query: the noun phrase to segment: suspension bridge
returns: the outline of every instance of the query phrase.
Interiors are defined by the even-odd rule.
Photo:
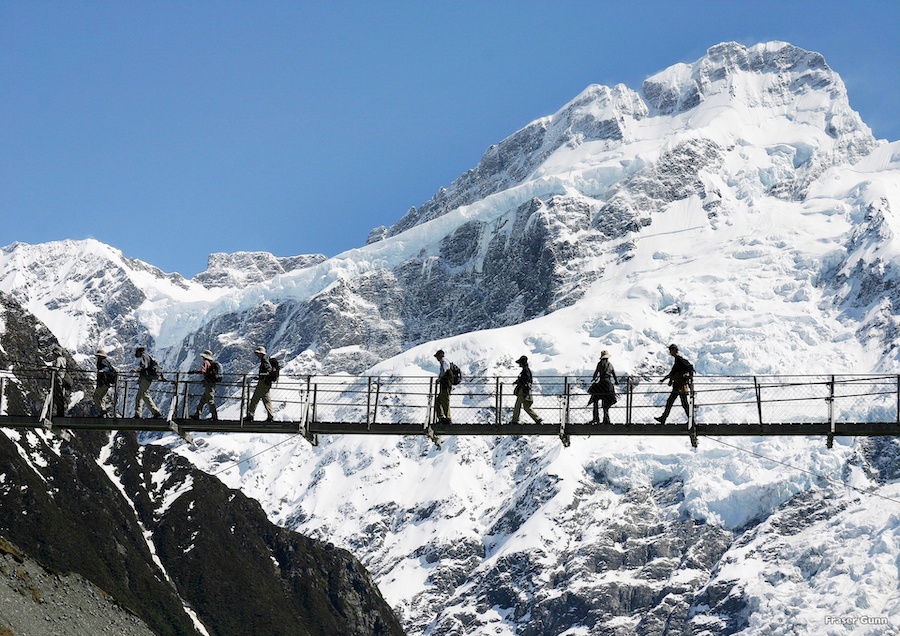
[[[820,436],[831,447],[835,436],[900,436],[900,375],[825,375],[695,376],[686,414],[678,399],[666,424],[656,422],[671,391],[657,376],[621,377],[609,423],[592,423],[593,410],[589,403],[590,376],[534,376],[533,405],[542,422],[512,421],[514,377],[467,377],[451,394],[451,422],[438,421],[433,410],[438,385],[434,376],[281,376],[269,393],[276,415],[273,421],[259,421],[246,411],[257,379],[251,375],[227,375],[216,387],[217,418],[191,419],[202,392],[202,382],[195,373],[167,373],[152,385],[151,396],[164,412],[162,418],[135,417],[137,374],[121,374],[110,389],[104,414],[98,413],[91,403],[93,373],[80,384],[91,388],[72,391],[66,416],[54,417],[52,405],[53,374],[45,368],[32,373],[0,376],[0,427],[22,429],[44,427],[63,437],[82,430],[176,432],[190,442],[193,433],[266,433],[299,434],[316,446],[319,435],[425,435],[438,444],[445,435],[525,435],[558,436],[567,447],[573,437],[602,435],[686,436],[696,448],[699,436],[762,436],[785,435]],[[39,413],[16,413],[7,396],[11,384],[27,379],[46,387],[46,398]],[[266,416],[261,404],[256,415]]]

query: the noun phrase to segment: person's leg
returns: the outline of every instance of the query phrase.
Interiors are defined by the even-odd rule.
[[[109,385],[98,385],[93,394],[93,402],[100,417],[104,417],[106,413],[104,405],[104,401],[109,389]]]
[[[611,422],[609,416],[609,409],[611,408],[612,402],[609,400],[603,400],[603,424],[610,424]]]
[[[663,414],[659,417],[654,418],[661,423],[665,423],[665,422],[678,395],[677,391],[673,390],[670,394],[667,400]]]
[[[208,383],[204,383],[204,391],[199,401],[195,412],[192,417],[194,419],[199,419],[203,411],[203,407],[209,404],[212,412],[213,407],[214,389],[214,385]]]
[[[522,407],[523,401],[521,397],[517,395],[516,400],[514,406],[512,418],[510,424],[518,424],[519,420],[520,412]]]
[[[150,395],[149,391],[152,381],[142,377],[139,381],[139,387],[135,413],[136,418],[141,418],[141,406],[142,402],[147,404],[155,418],[156,417],[160,417],[162,414]]]
[[[444,420],[450,420],[450,392],[443,387],[441,387],[436,400],[436,413],[439,421]]]
[[[690,416],[689,398],[687,392],[681,392],[680,394],[681,402],[685,413],[689,418]]]
[[[263,380],[260,379],[257,383],[248,406],[247,419],[252,421],[255,415],[255,411],[258,404],[264,393],[265,389]]]
[[[265,382],[265,389],[261,399],[263,403],[264,408],[267,414],[267,421],[271,421],[274,420],[274,414],[271,401],[270,395],[270,391],[271,385]]]
[[[542,418],[533,410],[532,405],[533,402],[524,401],[523,406],[525,411],[535,422],[539,424],[542,422]]]

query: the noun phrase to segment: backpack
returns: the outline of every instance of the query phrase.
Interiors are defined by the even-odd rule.
[[[66,370],[62,378],[62,386],[65,390],[70,391],[74,386],[74,381],[72,376],[68,370]]]
[[[450,376],[450,380],[452,385],[456,385],[460,384],[462,380],[462,376],[460,368],[454,363],[450,362],[449,366]]]
[[[217,361],[211,361],[204,375],[205,379],[214,384],[222,381],[223,375],[221,364]]]
[[[155,380],[161,376],[157,362],[152,357],[148,355],[149,362],[145,372],[148,379]]]
[[[99,381],[102,386],[113,386],[117,383],[118,373],[114,367],[110,364],[108,369],[101,373]]]
[[[268,375],[269,382],[274,382],[278,380],[280,373],[281,366],[279,360],[275,358],[270,358],[271,370]]]

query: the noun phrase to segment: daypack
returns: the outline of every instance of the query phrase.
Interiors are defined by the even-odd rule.
[[[268,375],[269,382],[274,382],[278,380],[280,373],[280,361],[275,358],[270,358],[271,370]]]
[[[223,375],[221,364],[217,361],[210,361],[207,369],[205,373],[205,379],[212,383],[218,383],[222,381]]]
[[[161,374],[157,363],[152,357],[148,355],[148,365],[145,371],[146,377],[151,380],[155,380],[159,378]]]
[[[461,383],[462,379],[462,374],[460,369],[454,362],[450,362],[449,366],[450,376],[450,380],[452,385],[457,385]]]
[[[62,380],[62,387],[66,390],[71,390],[74,386],[74,381],[72,376],[68,370],[66,370],[63,375]]]
[[[114,386],[117,381],[118,373],[115,368],[110,364],[108,368],[100,374],[100,384],[103,386]]]

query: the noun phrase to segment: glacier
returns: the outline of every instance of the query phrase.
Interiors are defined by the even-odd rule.
[[[211,347],[232,373],[252,370],[252,348],[261,343],[285,358],[288,372],[426,376],[436,371],[433,353],[439,347],[469,375],[513,375],[517,356],[528,355],[535,375],[590,375],[602,349],[609,349],[619,374],[658,375],[668,370],[667,344],[676,342],[702,375],[898,373],[897,211],[900,207],[900,142],[877,141],[850,106],[844,84],[819,55],[780,41],[755,45],[719,44],[694,63],[676,65],[648,77],[640,88],[591,86],[566,105],[489,148],[477,166],[358,248],[333,256],[214,255],[209,270],[190,281],[131,259],[93,240],[5,247],[0,253],[0,288],[41,318],[65,345],[87,359],[99,343],[125,357],[136,340],[151,342],[169,368],[186,370],[199,349]],[[439,449],[424,438],[332,437],[313,447],[300,437],[209,435],[195,448],[174,437],[162,440],[201,468],[260,502],[273,522],[351,550],[367,567],[411,634],[799,634],[894,633],[900,625],[900,502],[897,441],[839,438],[830,450],[820,438],[702,438],[696,450],[685,439],[585,438],[565,448],[552,438],[450,438]]]

